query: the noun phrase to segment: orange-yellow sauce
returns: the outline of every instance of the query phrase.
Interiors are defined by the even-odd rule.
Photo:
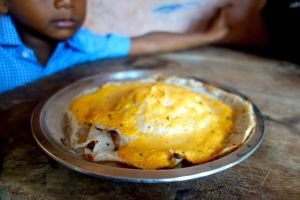
[[[84,123],[99,124],[119,130],[124,136],[130,138],[130,142],[118,149],[118,156],[130,165],[145,169],[154,169],[166,167],[174,167],[174,154],[193,163],[202,163],[209,160],[222,149],[224,141],[229,133],[232,126],[232,118],[233,112],[231,108],[220,101],[211,98],[203,94],[194,93],[187,89],[182,87],[159,82],[157,83],[149,83],[134,82],[130,83],[105,85],[94,93],[82,96],[72,101],[69,108],[75,115],[79,123],[83,125]]]

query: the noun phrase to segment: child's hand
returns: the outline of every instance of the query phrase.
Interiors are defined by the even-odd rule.
[[[198,32],[184,33],[177,33],[155,32],[151,33],[138,37],[133,38],[131,47],[129,55],[138,55],[165,52],[180,50],[201,46],[218,42],[225,37],[229,30],[228,26],[226,24],[226,20],[225,13],[227,9],[227,6],[222,8],[217,9],[214,16],[204,23],[205,27],[202,31]]]

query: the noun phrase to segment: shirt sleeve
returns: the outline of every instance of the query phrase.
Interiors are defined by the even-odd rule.
[[[95,34],[85,29],[81,29],[67,42],[70,46],[78,51],[80,51],[89,55],[91,59],[89,60],[93,60],[105,58],[123,57],[128,55],[130,49],[131,41],[129,37],[127,37],[115,34],[111,34],[103,35]]]

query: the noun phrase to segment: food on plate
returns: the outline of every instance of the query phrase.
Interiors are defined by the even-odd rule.
[[[85,91],[70,102],[67,113],[68,119],[68,128],[65,135],[69,145],[75,150],[83,149],[85,159],[96,162],[103,161],[112,161],[122,163],[142,169],[152,169],[173,168],[184,160],[193,164],[201,164],[217,158],[234,150],[244,143],[249,136],[255,125],[255,119],[251,103],[234,94],[225,91],[213,86],[192,79],[173,77],[165,77],[157,75],[139,80],[124,82],[109,82],[96,89]]]

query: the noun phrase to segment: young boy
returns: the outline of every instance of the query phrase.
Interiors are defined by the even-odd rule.
[[[86,13],[86,0],[0,0],[0,93],[28,83],[69,67],[78,64],[103,58],[119,57],[130,55],[138,55],[179,50],[198,46],[211,43],[219,40],[225,36],[228,30],[224,23],[224,9],[220,9],[212,19],[207,22],[207,28],[201,33],[178,34],[172,33],[150,33],[143,36],[133,38],[129,38],[111,34],[107,35],[97,35],[93,34],[87,30],[80,29],[84,21]]]

